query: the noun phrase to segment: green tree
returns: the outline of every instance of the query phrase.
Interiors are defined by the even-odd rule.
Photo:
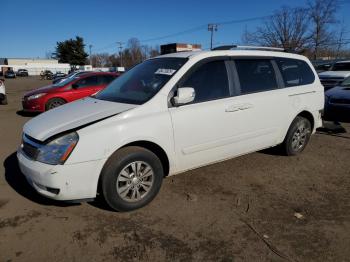
[[[84,48],[85,46],[84,41],[82,37],[76,36],[76,38],[63,41],[64,42],[57,42],[56,51],[56,58],[62,63],[68,63],[72,65],[85,65],[88,55],[85,51]]]

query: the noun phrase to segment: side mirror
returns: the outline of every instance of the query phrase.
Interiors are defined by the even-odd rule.
[[[73,83],[71,87],[74,89],[76,89],[80,86],[78,84],[74,83],[74,85]]]
[[[177,106],[190,103],[190,102],[194,101],[195,95],[195,91],[193,88],[189,87],[183,87],[177,89],[177,94],[174,98],[173,96],[173,102],[175,106]]]

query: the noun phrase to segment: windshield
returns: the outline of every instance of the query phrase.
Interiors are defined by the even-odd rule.
[[[75,77],[71,78],[65,78],[63,81],[53,84],[54,87],[62,87],[68,84],[77,78]]]
[[[345,79],[341,84],[341,86],[350,86],[350,77],[349,77]]]
[[[343,63],[335,63],[333,66],[332,71],[350,71],[350,62],[345,63],[345,62]]]
[[[106,88],[97,94],[95,98],[114,102],[134,104],[143,104],[152,98],[170,79],[186,62],[188,58],[157,58],[148,60],[134,67],[119,77]]]

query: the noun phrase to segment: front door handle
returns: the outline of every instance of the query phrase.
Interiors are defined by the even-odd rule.
[[[246,103],[248,104],[234,105],[230,106],[224,110],[226,111],[224,112],[235,112],[249,109],[253,107],[253,106],[254,105],[250,104]]]

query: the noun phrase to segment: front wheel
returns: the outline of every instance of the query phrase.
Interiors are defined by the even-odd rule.
[[[0,94],[0,104],[3,105],[7,105],[8,103],[7,104],[7,99],[6,95]]]
[[[282,147],[286,155],[293,156],[291,155],[296,155],[302,152],[305,148],[309,141],[312,131],[312,129],[311,124],[309,120],[303,117],[299,116],[297,116],[293,121],[288,131],[285,139],[282,145]]]
[[[101,185],[104,198],[109,206],[116,211],[131,211],[143,207],[153,200],[160,190],[164,173],[162,164],[158,157],[153,152],[141,147],[132,146],[120,149],[110,157],[102,171],[101,178]]]
[[[63,99],[58,98],[55,98],[51,99],[47,102],[45,106],[45,110],[47,111],[62,105],[66,103]]]

